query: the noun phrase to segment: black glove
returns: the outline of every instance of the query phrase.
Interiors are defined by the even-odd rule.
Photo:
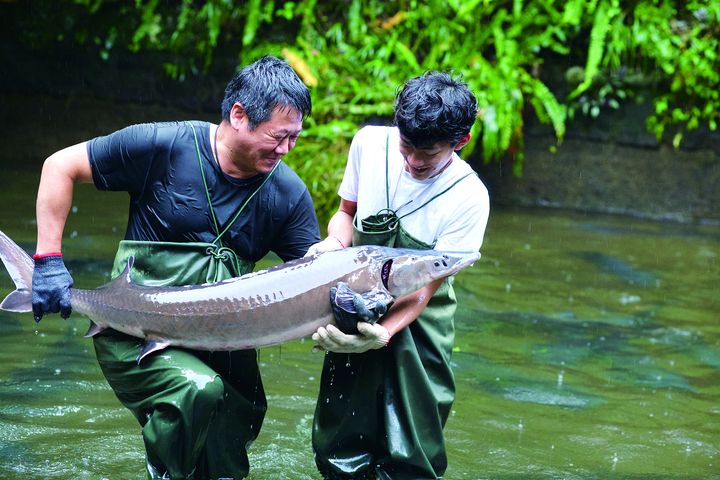
[[[349,334],[358,334],[357,324],[360,320],[369,323],[375,323],[388,309],[388,299],[385,293],[372,291],[361,294],[354,292],[345,282],[341,282],[335,287],[331,287],[330,292],[330,301],[333,313],[335,317],[338,328],[344,333]]]
[[[39,322],[45,313],[55,313],[59,312],[62,318],[66,319],[71,315],[70,290],[74,281],[66,268],[61,255],[53,255],[34,259],[35,265],[32,280],[32,307],[35,321]]]

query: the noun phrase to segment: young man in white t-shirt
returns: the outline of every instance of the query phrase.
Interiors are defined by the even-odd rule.
[[[313,337],[319,348],[327,350],[313,429],[313,446],[319,471],[328,479],[359,478],[421,479],[442,477],[447,466],[442,430],[454,399],[454,380],[449,366],[454,338],[455,297],[452,288],[452,278],[436,280],[410,295],[397,299],[378,323],[357,322],[358,335],[345,334],[332,325],[319,328]],[[470,166],[456,154],[467,144],[477,110],[477,100],[464,83],[444,73],[432,72],[409,80],[397,96],[393,127],[368,126],[360,130],[353,139],[343,180],[339,189],[340,207],[328,224],[328,238],[310,248],[309,254],[355,245],[379,243],[378,236],[368,231],[365,221],[391,217],[396,228],[381,236],[384,245],[405,248],[433,249],[450,252],[477,252],[481,246],[490,208],[487,190]]]

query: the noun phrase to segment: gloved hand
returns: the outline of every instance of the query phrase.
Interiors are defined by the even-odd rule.
[[[73,284],[73,279],[66,268],[61,255],[51,255],[34,258],[35,265],[32,280],[32,307],[35,321],[39,322],[45,313],[55,313],[59,312],[62,318],[66,319],[71,315],[70,290]]]
[[[358,322],[357,327],[359,334],[355,335],[350,335],[342,333],[339,329],[332,325],[325,327],[321,327],[312,335],[312,339],[317,343],[317,349],[322,349],[338,353],[361,353],[371,350],[383,348],[387,345],[390,339],[390,335],[387,329],[378,323]]]
[[[338,328],[345,334],[358,334],[357,323],[362,322],[375,323],[388,309],[388,302],[392,302],[392,297],[385,292],[380,290],[370,291],[360,294],[351,289],[347,283],[339,282],[336,287],[331,287],[330,292],[330,303]]]
[[[336,250],[341,249],[346,247],[337,237],[329,236],[321,241],[311,246],[310,247],[304,256],[305,257],[328,251]]]

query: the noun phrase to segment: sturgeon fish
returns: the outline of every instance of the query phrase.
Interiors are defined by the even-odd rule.
[[[70,288],[72,311],[86,316],[92,321],[86,336],[92,336],[108,328],[145,340],[137,362],[152,352],[173,346],[212,351],[249,349],[277,344],[311,335],[321,326],[335,323],[328,291],[342,281],[358,293],[370,293],[373,298],[389,304],[396,298],[413,292],[434,280],[450,276],[471,265],[481,257],[479,253],[453,255],[431,250],[416,250],[371,246],[362,246],[321,253],[220,282],[189,286],[171,287],[142,286],[132,281],[132,258],[123,273],[103,286],[90,290]],[[0,257],[17,288],[0,303],[0,309],[13,312],[32,312],[31,289],[34,264],[32,258],[0,230]]]

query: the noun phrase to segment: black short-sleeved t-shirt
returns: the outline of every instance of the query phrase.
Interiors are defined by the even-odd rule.
[[[100,190],[127,191],[130,196],[129,218],[125,238],[133,240],[180,242],[212,242],[216,237],[198,157],[198,151],[203,167],[205,179],[220,231],[224,230],[244,202],[261,186],[266,174],[245,180],[236,179],[223,173],[214,158],[209,137],[210,123],[193,121],[133,125],[111,134],[90,140],[87,145],[94,183]],[[312,201],[305,184],[286,164],[280,163],[272,176],[252,198],[243,211],[222,238],[224,244],[234,249],[241,257],[256,262],[272,250],[285,261],[303,256],[309,247],[319,240],[319,228]],[[194,127],[197,137],[197,146],[190,124]]]

